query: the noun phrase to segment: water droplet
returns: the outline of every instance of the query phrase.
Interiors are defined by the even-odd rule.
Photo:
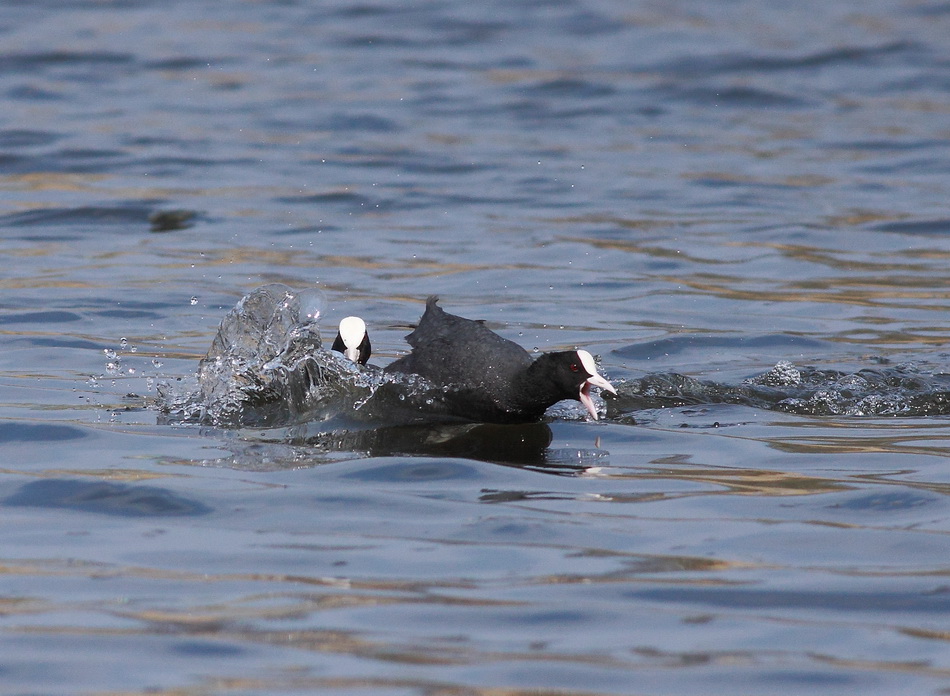
[[[197,305],[198,301],[198,297],[196,296],[192,296],[190,299],[190,303],[192,306]]]
[[[117,358],[117,354],[114,350],[108,349],[104,349],[104,353],[107,359],[112,360],[116,360]]]
[[[162,367],[163,365],[162,361],[156,358],[152,359],[151,363],[153,367],[158,368]]]
[[[309,288],[300,292],[297,297],[300,317],[308,322],[313,323],[318,321],[322,315],[326,302],[325,294],[320,290],[316,288]]]
[[[128,339],[125,337],[121,337],[119,341],[120,347],[125,350],[128,346]]]

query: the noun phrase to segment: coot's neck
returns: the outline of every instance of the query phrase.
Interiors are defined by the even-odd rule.
[[[514,380],[513,387],[512,401],[515,405],[516,409],[531,417],[540,418],[549,407],[561,400],[571,398],[571,394],[565,394],[552,378],[552,373],[554,366],[554,359],[548,354],[544,354],[534,361]]]

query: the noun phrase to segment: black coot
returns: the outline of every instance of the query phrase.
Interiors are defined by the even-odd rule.
[[[521,346],[494,333],[480,321],[470,320],[447,313],[437,305],[438,297],[428,298],[425,311],[416,329],[406,337],[413,351],[387,366],[384,371],[421,375],[434,384],[446,387],[443,402],[451,415],[473,421],[503,423],[531,422],[540,419],[548,407],[561,400],[573,399],[582,402],[593,418],[597,419],[597,412],[590,395],[591,385],[616,393],[612,385],[597,373],[593,357],[585,350],[546,353],[534,360]]]
[[[340,323],[338,332],[331,349],[344,354],[349,359],[361,365],[365,365],[371,356],[371,345],[366,328],[365,322],[360,318],[355,316],[347,316]]]

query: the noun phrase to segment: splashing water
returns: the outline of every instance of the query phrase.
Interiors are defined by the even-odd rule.
[[[183,420],[205,422],[222,425],[244,423],[252,408],[275,401],[289,385],[282,377],[288,364],[296,369],[297,362],[286,363],[282,356],[302,358],[322,351],[318,321],[325,305],[322,292],[314,287],[298,292],[283,284],[270,284],[257,289],[245,296],[224,318],[206,356],[200,361],[197,373],[198,389],[195,394],[181,395],[170,394],[166,386],[160,394],[163,411],[178,414]]]
[[[341,428],[453,421],[445,402],[451,392],[415,375],[389,374],[372,365],[361,366],[323,347],[318,326],[327,302],[319,288],[296,290],[281,284],[271,284],[250,292],[225,316],[206,356],[198,364],[196,392],[176,395],[167,384],[159,386],[159,405],[168,418],[224,426],[284,427],[309,422],[335,421],[327,427]],[[620,384],[617,396],[607,400],[607,417],[625,421],[631,412],[647,409],[725,403],[806,415],[884,416],[950,415],[950,374],[925,374],[912,365],[898,365],[850,372],[797,366],[782,360],[770,370],[733,386],[676,374],[654,374]]]
[[[167,384],[159,388],[159,406],[167,416],[186,422],[198,422],[222,426],[273,427],[340,417],[353,421],[404,423],[431,420],[445,394],[418,376],[386,374],[373,365],[360,366],[323,347],[318,325],[326,304],[323,292],[316,288],[296,290],[282,284],[270,284],[257,289],[245,296],[224,318],[206,356],[200,361],[197,373],[198,388],[195,393],[175,394]]]
[[[608,417],[618,417],[635,410],[705,404],[728,403],[803,415],[868,416],[933,416],[950,414],[950,374],[928,374],[911,365],[861,369],[855,372],[795,366],[787,361],[780,361],[769,371],[749,379],[739,385],[728,385],[677,374],[654,374],[620,385],[617,397],[608,400]]]

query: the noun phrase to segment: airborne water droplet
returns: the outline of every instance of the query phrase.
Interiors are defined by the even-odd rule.
[[[190,303],[192,306],[197,305],[198,301],[198,297],[196,296],[192,296],[190,299]]]
[[[317,288],[308,288],[299,292],[297,297],[300,319],[307,322],[312,323],[318,322],[322,315],[326,304],[326,298],[323,292]]]

